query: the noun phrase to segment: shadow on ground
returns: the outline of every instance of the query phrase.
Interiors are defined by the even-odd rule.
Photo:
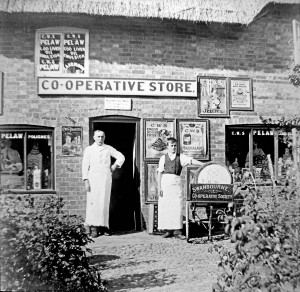
[[[127,268],[137,266],[143,264],[151,265],[152,263],[157,262],[152,260],[138,261],[134,260],[130,261],[127,260],[126,263],[122,262],[123,263],[114,264],[116,263],[110,262],[121,258],[119,256],[111,255],[94,255],[90,257],[89,256],[90,264],[93,266],[99,269],[105,269],[107,268],[112,269],[116,269],[124,267],[126,265]]]
[[[109,279],[105,280],[105,284],[109,291],[118,291],[126,289],[125,291],[132,289],[139,288],[145,288],[143,289],[149,288],[160,287],[169,285],[175,282],[176,275],[165,274],[165,269],[156,270],[150,271],[146,273],[140,273],[123,275],[118,278]]]
[[[92,265],[105,262],[115,260],[120,258],[119,256],[113,255],[93,255],[89,257],[90,262]]]

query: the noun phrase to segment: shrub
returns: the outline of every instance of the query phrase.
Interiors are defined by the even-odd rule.
[[[215,292],[225,291],[300,291],[300,205],[299,194],[290,182],[275,196],[261,189],[257,189],[248,187],[248,194],[246,195],[243,207],[243,216],[235,218],[229,218],[227,226],[225,228],[226,232],[231,235],[231,240],[234,244],[233,249],[226,249],[221,246],[215,246],[219,253],[220,257],[219,265],[221,268],[222,272],[213,288]]]
[[[90,266],[87,254],[91,252],[86,246],[91,240],[86,233],[80,217],[75,215],[66,215],[62,213],[63,203],[63,199],[52,196],[34,199],[30,196],[6,199],[0,218],[1,230],[1,261],[2,289],[8,290],[35,291],[62,291],[66,292],[71,291],[107,291],[101,280],[100,275],[96,268]]]

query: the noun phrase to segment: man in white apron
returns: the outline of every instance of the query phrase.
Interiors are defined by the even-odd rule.
[[[200,165],[204,164],[196,160],[183,154],[177,154],[177,140],[174,138],[168,138],[168,153],[160,158],[158,169],[158,192],[159,196],[158,203],[158,229],[168,231],[162,236],[165,238],[171,237],[175,234],[176,238],[185,239],[182,233],[183,222],[182,217],[182,206],[183,198],[182,191],[180,174],[183,167],[190,164],[202,166]]]
[[[112,172],[114,172],[116,168],[120,168],[123,164],[125,160],[124,155],[111,146],[104,144],[105,134],[103,131],[95,130],[93,138],[95,142],[90,146],[87,147],[84,152],[82,166],[82,175],[85,185],[85,189],[87,192],[87,200],[85,225],[87,228],[92,227],[92,237],[97,237],[99,234],[99,226],[105,231],[104,235],[110,235],[111,233],[109,229],[109,208],[111,192],[112,178]],[[111,156],[116,159],[115,163],[111,166]]]

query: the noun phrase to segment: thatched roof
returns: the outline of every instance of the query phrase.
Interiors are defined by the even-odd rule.
[[[0,0],[0,11],[14,13],[18,12],[49,13],[83,13],[92,15],[109,16],[141,17],[146,18],[176,19],[199,22],[211,22],[232,23],[249,24],[267,4],[271,3],[290,4],[300,4],[300,0],[212,0]]]

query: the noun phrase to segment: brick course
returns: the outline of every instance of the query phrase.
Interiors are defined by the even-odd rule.
[[[72,125],[66,117],[70,117],[76,122],[76,126],[82,126],[84,147],[88,146],[89,138],[88,128],[90,117],[110,115],[120,115],[141,118],[197,118],[197,102],[195,98],[185,99],[132,97],[132,111],[104,110],[104,97],[94,97],[82,96],[76,97],[42,98],[37,95],[37,84],[34,67],[35,30],[47,27],[64,26],[88,29],[90,34],[89,50],[90,62],[90,77],[196,80],[197,75],[209,75],[229,77],[245,77],[253,79],[254,112],[231,112],[231,118],[210,118],[210,130],[211,160],[224,163],[225,159],[225,125],[260,123],[259,116],[277,117],[297,115],[299,111],[299,90],[289,83],[287,65],[293,54],[291,43],[292,37],[292,19],[300,19],[300,5],[274,5],[270,11],[254,21],[248,26],[211,23],[196,23],[184,21],[78,15],[65,14],[1,13],[0,44],[0,70],[5,73],[4,90],[3,114],[0,118],[0,124],[25,124],[55,127],[55,139],[56,187],[57,193],[63,196],[67,203],[66,208],[72,212],[83,215],[85,208],[85,198],[83,185],[81,181],[81,157],[66,158],[61,155],[61,126]],[[141,176],[141,195],[143,218],[147,221],[147,207],[144,203],[144,192],[143,129],[141,124],[140,146],[141,158],[140,172]]]

